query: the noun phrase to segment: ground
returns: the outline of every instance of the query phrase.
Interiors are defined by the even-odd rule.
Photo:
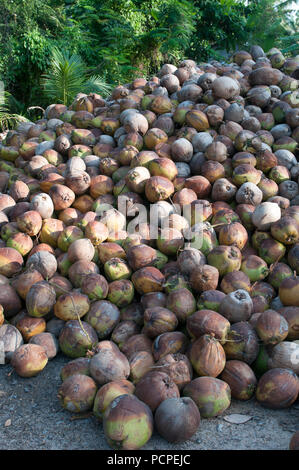
[[[28,379],[17,376],[10,365],[0,365],[0,449],[21,450],[69,450],[73,449],[92,450],[109,449],[105,439],[102,426],[94,416],[88,416],[82,419],[73,419],[74,415],[66,411],[61,407],[57,394],[61,381],[59,375],[60,369],[69,360],[61,354],[49,362],[46,367],[38,376]],[[285,410],[271,410],[263,408],[254,399],[247,402],[233,401],[231,406],[223,415],[213,419],[202,419],[199,430],[193,438],[185,443],[173,445],[168,443],[156,433],[143,449],[149,450],[182,450],[201,449],[210,450],[227,449],[284,450],[288,449],[290,439],[293,433],[299,429],[299,402]],[[237,413],[250,416],[251,420],[243,424],[231,424],[225,421],[223,417],[233,413]]]

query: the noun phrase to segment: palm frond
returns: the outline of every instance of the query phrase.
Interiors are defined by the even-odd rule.
[[[42,77],[42,82],[45,94],[53,102],[62,103],[66,105],[70,104],[78,93],[83,92],[87,93],[94,92],[107,96],[110,92],[112,88],[106,82],[103,78],[97,75],[89,75],[89,72],[82,59],[78,54],[71,54],[67,51],[61,51],[54,47],[52,54],[51,66],[49,72]]]
[[[49,72],[42,76],[42,83],[46,96],[51,100],[58,103],[69,104],[77,93],[81,91],[84,84],[85,66],[80,56],[76,54],[70,55],[68,51],[61,51],[53,47],[51,64]]]
[[[21,122],[26,122],[29,120],[25,117],[17,114],[12,114],[8,112],[2,111],[0,109],[0,130],[2,131],[6,131],[6,130],[15,128],[16,125]]]
[[[107,97],[111,92],[113,88],[113,87],[106,82],[103,78],[98,75],[93,75],[88,78],[84,84],[83,89],[82,91],[86,93],[86,94],[91,93],[97,93],[103,96],[103,97]]]
[[[12,96],[7,92],[0,88],[0,130],[3,131],[14,128],[19,122],[25,122],[29,120],[26,117],[19,114],[11,113],[9,109],[8,99]]]

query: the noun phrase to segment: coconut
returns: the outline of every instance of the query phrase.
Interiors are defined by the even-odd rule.
[[[250,365],[254,362],[258,355],[259,349],[259,342],[257,334],[251,324],[243,321],[235,323],[231,328],[227,336],[227,341],[223,346],[226,355],[226,359],[240,360],[245,362]]]
[[[250,182],[244,182],[239,188],[236,194],[236,201],[240,204],[251,204],[255,206],[257,206],[262,202],[263,194],[261,190],[254,183]]]
[[[121,351],[125,354],[126,357],[130,360],[132,356],[136,353],[141,351],[145,351],[151,353],[152,349],[152,342],[146,335],[142,334],[135,334],[131,336],[130,336],[128,340],[122,344],[120,346]]]
[[[225,353],[220,343],[214,338],[213,334],[209,335],[206,334],[202,336],[193,343],[190,350],[190,360],[195,370],[199,376],[204,376],[217,377],[221,373],[225,366]]]
[[[21,300],[19,297],[20,293],[17,288],[17,287],[13,282],[11,286],[8,280],[5,276],[1,275],[0,282],[1,287],[0,292],[0,305],[2,306],[4,314],[6,319],[10,318],[20,311],[22,307]]]
[[[195,379],[185,386],[183,390],[183,396],[190,397],[196,404],[202,418],[209,418],[219,416],[230,406],[231,400],[231,391],[229,385],[225,382],[217,378],[211,377],[200,377]]]
[[[255,391],[257,383],[257,380],[253,371],[248,364],[244,362],[236,360],[227,361],[224,369],[221,375],[221,379],[228,384],[231,390],[231,396],[236,399],[241,400],[247,400],[251,399]]]
[[[288,305],[293,306],[299,306],[298,291],[299,282],[299,278],[292,276],[294,277],[287,278],[282,281],[279,287],[279,297],[283,304],[283,305],[288,306]]]
[[[21,333],[24,339],[27,343],[30,339],[30,338],[36,335],[45,331],[46,327],[46,322],[44,318],[37,318],[26,315],[26,311],[23,311],[14,318],[16,326]]]
[[[288,335],[286,339],[289,340],[298,340],[299,338],[299,327],[298,329],[299,321],[299,309],[298,307],[294,307],[290,306],[292,307],[283,307],[278,310],[278,314],[279,313],[287,320],[289,327]]]
[[[201,292],[217,288],[219,277],[219,272],[216,267],[207,264],[205,265],[200,265],[196,271],[193,271],[190,277],[190,283],[192,288],[197,292]]]
[[[281,368],[274,368],[263,374],[258,383],[256,391],[256,398],[261,404],[263,406],[274,409],[288,408],[296,401],[299,391],[299,380],[297,375],[292,370]]]
[[[172,182],[168,179],[164,177],[158,176],[153,176],[146,180],[145,187],[145,194],[148,200],[153,203],[160,201],[165,200],[174,193],[174,187]]]
[[[126,320],[119,322],[114,329],[111,338],[119,347],[120,348],[125,344],[128,339],[132,336],[139,333],[140,330],[139,327],[134,321],[130,320]]]
[[[206,309],[204,309],[196,312],[187,318],[187,330],[191,337],[195,338],[199,338],[204,335],[213,335],[223,344],[225,343],[227,335],[230,329],[230,324],[228,320],[221,315],[214,311]]]
[[[106,410],[104,415],[103,422],[105,435],[109,445],[114,448],[128,450],[136,450],[143,446],[151,437],[153,430],[153,417],[151,411],[148,406],[133,395],[124,394],[117,397],[112,401]]]
[[[127,380],[123,379],[124,380],[113,381],[106,384],[101,387],[97,392],[94,400],[93,413],[99,420],[102,420],[105,412],[108,407],[112,401],[116,398],[121,395],[128,394],[133,394],[135,388],[133,384]]]
[[[57,270],[57,262],[55,256],[47,251],[40,251],[35,253],[27,259],[26,268],[29,269],[35,269],[40,272],[44,279],[51,278]]]
[[[235,195],[237,191],[237,187],[233,184],[226,178],[218,178],[213,185],[212,192],[212,200],[215,201],[230,201]]]
[[[219,313],[229,320],[232,324],[241,321],[245,321],[249,320],[253,310],[253,305],[252,300],[249,295],[247,291],[242,289],[238,289],[238,290],[228,293],[224,300],[220,303]]]
[[[26,296],[26,307],[29,314],[34,317],[42,317],[46,315],[51,311],[56,301],[56,293],[53,287],[46,281],[41,281],[33,284],[30,288]]]
[[[217,269],[220,276],[225,276],[227,273],[240,270],[241,264],[241,252],[237,247],[231,246],[220,245],[220,246],[214,248],[208,253],[207,258],[209,265],[210,265]]]
[[[270,67],[260,67],[250,72],[249,76],[249,80],[252,85],[278,85],[281,81],[283,77],[283,73],[277,69],[274,69]]]
[[[162,273],[156,268],[152,267],[144,267],[134,272],[131,278],[135,288],[139,294],[143,295],[150,292],[157,292],[163,290],[164,277]]]
[[[232,271],[234,272],[227,273],[223,278],[220,285],[222,291],[226,294],[228,294],[237,290],[240,289],[250,292],[250,290],[251,286],[249,277],[244,273],[240,271]]]
[[[141,400],[149,406],[152,411],[155,411],[161,403],[163,401],[168,398],[179,398],[179,391],[175,383],[171,380],[169,376],[163,372],[153,371],[143,376],[137,384],[135,391],[135,395]]]
[[[90,375],[89,372],[89,368],[90,358],[78,358],[69,362],[65,365],[63,367],[61,370],[60,375],[61,380],[63,381],[69,377],[76,374],[85,375]]]
[[[135,271],[144,267],[152,265],[155,260],[157,255],[155,249],[143,244],[133,246],[127,250],[127,255],[128,261],[133,270]]]
[[[200,423],[200,414],[196,405],[192,399],[188,397],[184,397],[182,398],[169,398],[163,401],[156,410],[155,417],[155,425],[159,434],[165,439],[170,442],[182,442],[191,438],[196,432]]]
[[[204,255],[200,251],[195,248],[188,248],[188,247],[181,251],[178,257],[178,263],[179,269],[181,273],[187,276],[190,276],[194,270],[198,268],[199,266],[204,265],[206,260]]]
[[[154,358],[157,361],[168,354],[183,353],[186,351],[187,345],[187,337],[183,333],[179,331],[171,332],[164,333],[158,336],[155,340],[152,346],[152,350]]]
[[[181,288],[170,292],[167,298],[166,307],[174,313],[177,318],[180,322],[184,323],[188,317],[194,313],[196,309],[196,302],[194,297],[192,293],[186,288]]]
[[[267,264],[263,259],[255,255],[250,255],[245,259],[244,259],[241,265],[241,271],[245,273],[249,278],[252,282],[258,281],[264,279],[268,276],[269,272],[269,268],[268,270]]]
[[[89,300],[87,296],[77,291],[73,290],[65,294],[60,295],[55,304],[54,308],[54,312],[55,316],[65,321],[76,320],[82,317],[89,311],[90,305]]]
[[[217,312],[219,311],[219,308],[222,301],[225,297],[224,293],[218,290],[207,290],[209,291],[204,291],[200,296],[198,300],[197,305],[198,309],[202,310],[203,309],[210,309]]]
[[[66,322],[60,333],[59,338],[59,344],[60,348],[65,355],[72,358],[84,357],[87,351],[92,349],[92,348],[98,341],[97,333],[87,322],[76,320],[71,320]]]
[[[21,271],[23,263],[23,258],[21,254],[17,250],[13,248],[0,247],[0,274],[7,277],[11,277]]]
[[[289,448],[291,450],[298,450],[299,448],[299,431],[298,431],[294,433],[290,441]]]
[[[100,300],[93,303],[90,309],[85,318],[85,319],[96,331],[98,335],[99,339],[103,339],[107,337],[113,330],[119,321],[120,317],[120,313],[118,308],[110,302],[105,300]]]
[[[130,372],[130,368],[129,363],[126,357],[118,348],[115,344],[109,341],[103,341],[98,344],[97,348],[98,352],[91,358],[90,365],[90,373],[91,375],[99,385],[104,385],[104,384],[114,380],[125,379],[129,377]]]
[[[229,77],[220,77],[215,79],[212,83],[211,89],[212,89],[214,95],[218,98],[230,99],[240,94],[240,87],[237,81]]]
[[[96,395],[97,389],[95,381],[90,377],[86,375],[75,374],[65,378],[59,390],[58,395],[62,405],[66,410],[77,413],[89,411],[93,407],[93,403]]]
[[[299,345],[295,342],[286,341],[282,341],[269,350],[268,368],[276,368],[289,369],[294,371],[298,376],[299,368],[298,360],[299,354]]]
[[[71,189],[66,186],[62,184],[53,184],[49,190],[49,194],[52,199],[54,205],[54,209],[57,210],[62,210],[71,206],[73,203],[75,199],[75,194]]]
[[[259,317],[256,324],[255,328],[259,336],[264,343],[274,345],[282,341],[287,337],[289,328],[288,324],[284,317],[273,310],[265,310]]]
[[[21,346],[15,350],[11,358],[11,364],[14,368],[17,374],[23,377],[30,377],[34,376],[38,374],[43,370],[46,365],[48,361],[47,355],[44,348],[36,344],[26,344]]]
[[[12,325],[7,323],[0,326],[0,343],[4,356],[5,363],[10,361],[14,353],[23,343],[23,338],[20,332],[16,327]]]
[[[58,352],[59,346],[58,342],[56,338],[52,333],[48,332],[45,332],[37,334],[30,338],[29,343],[31,344],[35,344],[39,345],[43,347],[49,360],[53,359],[57,354]]]
[[[151,176],[151,174],[148,169],[143,166],[137,166],[128,171],[126,175],[125,180],[127,187],[132,191],[140,194],[144,192],[146,182]]]

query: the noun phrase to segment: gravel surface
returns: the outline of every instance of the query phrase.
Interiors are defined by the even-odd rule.
[[[106,443],[102,426],[92,415],[79,417],[63,410],[57,397],[57,392],[61,382],[59,375],[61,367],[70,360],[59,354],[55,359],[49,362],[46,367],[38,376],[28,379],[19,377],[12,369],[10,365],[0,366],[0,449],[19,450],[69,450],[73,449],[88,450],[110,449]],[[248,402],[233,401],[231,407],[220,417],[212,419],[202,419],[199,430],[193,438],[185,443],[172,445],[155,433],[144,449],[150,450],[212,450],[227,449],[240,450],[245,449],[266,450],[288,450],[290,439],[293,433],[299,429],[299,402],[285,410],[269,410],[262,407],[254,399]],[[223,418],[233,413],[237,413],[250,416],[251,420],[243,424],[233,424],[226,422]]]

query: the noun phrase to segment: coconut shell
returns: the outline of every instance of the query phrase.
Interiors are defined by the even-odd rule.
[[[112,448],[128,450],[136,450],[142,447],[152,437],[154,423],[152,413],[149,407],[135,396],[126,394],[115,398],[110,404],[106,410],[103,421],[105,435],[108,443]]]
[[[83,375],[90,375],[89,370],[90,358],[85,358],[81,357],[83,358],[78,358],[73,360],[69,362],[64,366],[63,367],[60,372],[60,377],[63,381],[67,378],[72,375],[78,374]]]
[[[154,338],[161,334],[166,332],[170,332],[175,330],[178,324],[178,320],[175,314],[170,310],[166,308],[160,307],[151,307],[153,308],[146,309],[144,313],[144,322],[143,333],[150,337],[150,338]]]
[[[204,309],[196,312],[190,316],[187,320],[187,330],[191,337],[195,338],[199,338],[203,335],[207,334],[211,335],[212,333],[216,339],[220,340],[221,344],[225,343],[228,333],[230,329],[230,324],[228,320],[217,312],[208,309]]]
[[[44,332],[33,336],[29,341],[30,344],[35,344],[39,345],[43,347],[49,360],[53,359],[57,354],[58,353],[59,345],[57,340],[53,334],[48,332]]]
[[[59,344],[60,348],[65,355],[72,358],[84,357],[88,351],[92,349],[98,342],[98,337],[96,332],[87,322],[81,321],[81,323],[77,320],[71,320],[66,322],[63,328],[60,333],[59,338]]]
[[[275,69],[267,67],[261,67],[252,71],[249,75],[249,81],[251,85],[278,85],[280,81],[281,81],[283,77],[283,73],[277,69]]]
[[[163,372],[153,371],[143,376],[137,384],[135,391],[135,395],[142,401],[148,405],[153,412],[157,409],[161,402],[168,398],[177,398],[180,396],[179,391],[175,383],[171,380],[169,376]]]
[[[38,374],[43,370],[47,363],[48,359],[44,348],[38,345],[34,344],[26,344],[19,347],[13,354],[11,360],[11,364],[14,368],[17,374],[23,377],[30,377],[34,376]]]
[[[230,359],[243,361],[250,365],[257,358],[259,350],[259,340],[257,335],[253,327],[247,322],[238,322],[233,324],[227,337],[228,341],[224,344],[224,348],[227,360]]]
[[[165,372],[173,381],[177,385],[180,391],[187,383],[189,383],[192,379],[193,372],[191,364],[186,355],[180,353],[168,354],[160,359],[156,364],[157,368],[160,372]],[[156,369],[154,365],[153,370]]]
[[[155,340],[152,346],[152,350],[155,361],[157,361],[169,354],[182,353],[186,351],[188,343],[188,339],[182,332],[178,331],[173,331],[175,332],[170,332],[164,333],[158,336]]]
[[[59,398],[63,407],[64,408],[69,411],[75,413],[85,412],[92,408],[95,397],[96,396],[97,388],[95,381],[90,377],[86,375],[75,374],[66,378],[63,382],[59,390],[58,395]]]
[[[19,330],[14,326],[10,324],[3,324],[0,328],[0,342],[3,348],[5,362],[9,362],[12,358],[13,354],[23,343],[23,338]]]
[[[258,334],[262,341],[266,344],[274,345],[284,340],[288,335],[289,327],[288,323],[284,317],[273,310],[266,310],[260,315],[256,323],[255,328]]]
[[[248,364],[244,362],[236,360],[232,360],[226,362],[225,368],[221,374],[220,378],[230,386],[231,392],[232,397],[239,400],[249,400],[253,395],[255,391],[257,383],[257,380],[253,371]]]
[[[190,360],[194,369],[199,376],[204,376],[217,377],[223,370],[225,366],[226,359],[224,350],[219,341],[216,340],[214,336],[206,334],[202,336],[193,343],[190,350]]]
[[[91,358],[90,365],[90,374],[96,381],[99,385],[103,385],[111,381],[123,379],[128,379],[130,372],[130,368],[129,363],[125,355],[119,351],[116,345],[113,344],[114,348],[110,348],[110,342],[108,341],[102,343],[106,344]]]
[[[135,389],[134,385],[130,382],[125,379],[121,380],[109,382],[101,387],[97,392],[94,401],[93,412],[96,417],[100,420],[102,420],[105,412],[108,407],[112,401],[116,398],[121,395],[128,394],[133,394]]]
[[[268,371],[261,377],[258,383],[256,391],[256,398],[261,405],[272,409],[281,409],[290,407],[297,399],[299,391],[299,380],[297,375],[292,371],[288,369],[276,368]]]
[[[290,441],[289,448],[291,450],[299,450],[299,431],[298,431],[294,433]]]
[[[282,315],[287,321],[289,326],[288,333],[288,335],[286,339],[290,341],[299,339],[299,307],[295,307],[289,306],[291,307],[284,307],[278,310],[278,313]]]
[[[155,417],[155,425],[158,432],[163,438],[170,442],[176,443],[179,442],[183,442],[191,438],[196,432],[200,424],[200,414],[196,405],[192,399],[188,397],[184,397],[182,398],[169,398],[163,401],[156,410]]]
[[[183,396],[189,396],[196,404],[202,418],[209,418],[219,416],[230,406],[231,400],[231,391],[229,385],[225,382],[219,379],[211,377],[200,377],[195,379],[185,386],[183,390]]]

